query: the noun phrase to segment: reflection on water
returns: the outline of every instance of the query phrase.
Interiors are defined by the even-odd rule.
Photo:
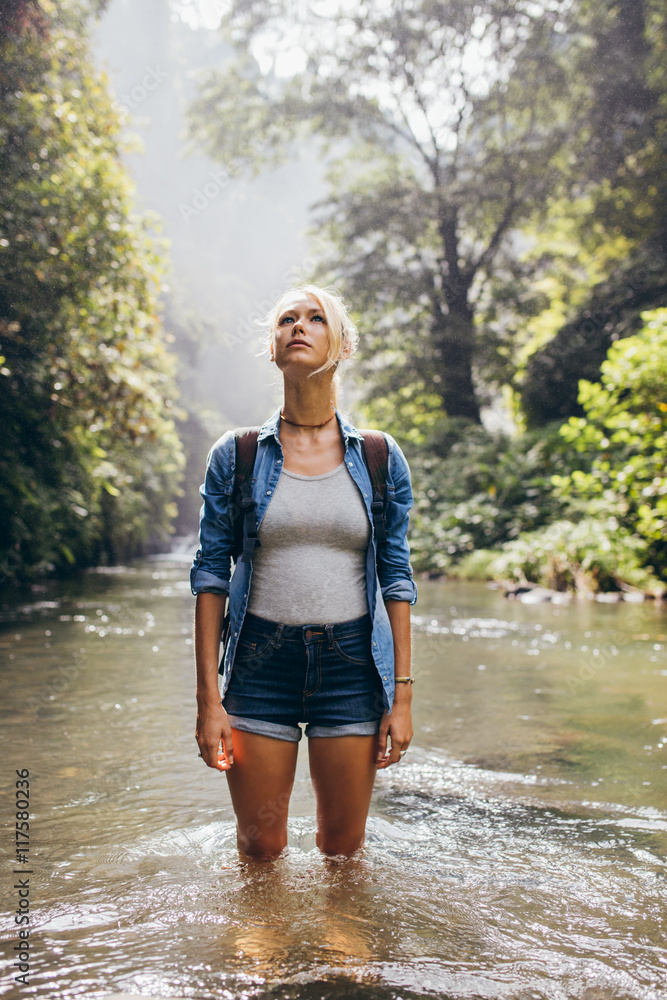
[[[667,994],[667,954],[664,931],[667,830],[667,615],[661,605],[521,606],[482,586],[423,583],[415,611],[416,735],[404,763],[379,774],[364,852],[345,863],[324,860],[314,846],[314,809],[304,753],[300,759],[290,817],[288,854],[270,866],[239,860],[225,778],[201,766],[195,742],[191,626],[192,604],[185,565],[172,559],[151,560],[40,594],[29,604],[4,608],[0,637],[3,665],[3,781],[12,791],[15,767],[31,769],[33,908],[31,986],[20,995],[60,998],[114,994],[206,998],[485,998],[564,1000],[658,1000]],[[11,883],[5,879],[3,934],[7,957],[15,942]],[[11,957],[6,958],[2,993],[11,991]]]

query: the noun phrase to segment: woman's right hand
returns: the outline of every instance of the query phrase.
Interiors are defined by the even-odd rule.
[[[226,712],[222,706],[218,686],[218,671],[220,639],[227,595],[203,591],[197,595],[195,609],[195,627],[194,631],[197,684],[197,718],[195,735],[203,758],[207,766],[222,771],[228,770],[233,763],[231,726]]]
[[[207,766],[222,771],[229,770],[233,764],[232,732],[228,716],[218,697],[215,701],[204,699],[198,699],[198,705],[195,736],[203,759]]]

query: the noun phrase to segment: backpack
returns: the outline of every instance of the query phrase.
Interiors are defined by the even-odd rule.
[[[257,536],[256,504],[251,493],[251,483],[257,449],[259,427],[237,429],[235,433],[236,458],[234,483],[231,506],[234,531],[232,554],[235,563],[240,559],[245,562],[251,562],[255,547],[261,544]],[[371,508],[372,521],[377,540],[381,543],[386,541],[386,523],[385,512],[386,486],[388,475],[388,446],[385,436],[379,431],[366,429],[362,431],[362,451],[370,476],[373,493]]]

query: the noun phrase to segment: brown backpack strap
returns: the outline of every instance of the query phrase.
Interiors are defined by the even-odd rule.
[[[360,430],[362,437],[362,449],[371,480],[373,495],[371,510],[374,528],[378,542],[386,542],[386,521],[385,512],[386,486],[388,475],[388,462],[389,450],[385,435],[380,431],[368,429]]]
[[[258,438],[260,427],[238,428],[235,433],[236,457],[233,505],[234,513],[234,543],[233,556],[235,561],[240,560],[251,563],[255,547],[260,544],[257,534],[256,504],[251,492],[252,475],[256,456]]]
[[[246,478],[250,479],[254,466],[257,448],[257,444],[260,428],[254,427],[246,427],[235,430],[236,451],[235,474],[235,484],[240,485]]]

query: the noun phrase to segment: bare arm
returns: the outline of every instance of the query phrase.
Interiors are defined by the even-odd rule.
[[[377,759],[378,770],[400,761],[400,751],[407,749],[413,734],[411,710],[412,694],[412,685],[408,683],[400,683],[395,686],[394,702],[391,713],[384,713],[380,726]],[[394,676],[411,676],[411,640],[410,605],[408,601],[386,600],[386,606],[392,630],[394,645]],[[391,738],[391,748],[387,750],[387,736]]]
[[[208,766],[220,770],[228,770],[233,763],[232,733],[227,714],[221,704],[218,682],[218,664],[220,652],[220,640],[227,595],[204,592],[196,595],[194,639],[195,646],[197,711],[196,738],[203,758]],[[219,751],[221,740],[223,749]]]

